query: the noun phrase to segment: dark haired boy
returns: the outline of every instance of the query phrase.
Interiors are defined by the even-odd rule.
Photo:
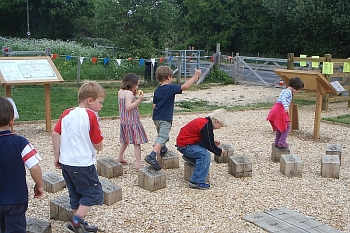
[[[14,108],[10,101],[5,98],[0,96],[0,188],[1,192],[0,199],[0,232],[7,232],[26,233],[26,219],[25,214],[28,207],[28,189],[26,181],[26,173],[25,166],[29,169],[31,175],[35,183],[34,190],[34,197],[38,198],[42,197],[44,193],[41,169],[39,165],[41,158],[31,143],[25,138],[10,132],[14,122]]]

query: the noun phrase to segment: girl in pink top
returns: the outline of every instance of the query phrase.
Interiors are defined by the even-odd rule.
[[[117,161],[122,163],[124,165],[128,164],[126,160],[124,160],[123,155],[126,149],[129,144],[134,144],[134,151],[136,163],[135,167],[137,171],[142,168],[141,159],[141,148],[140,144],[147,143],[148,139],[140,120],[140,116],[138,108],[138,105],[144,100],[144,96],[142,92],[138,93],[137,92],[139,81],[139,77],[133,73],[129,73],[124,76],[121,87],[118,93],[119,108],[120,120],[120,147],[118,156]],[[134,96],[138,95],[137,100]]]

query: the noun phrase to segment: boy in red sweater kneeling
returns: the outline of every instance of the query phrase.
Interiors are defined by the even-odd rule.
[[[217,146],[221,143],[214,140],[214,136],[213,129],[219,129],[227,124],[227,111],[224,109],[217,109],[208,115],[208,117],[198,118],[191,121],[181,128],[176,140],[176,147],[183,155],[183,159],[195,166],[194,171],[189,182],[190,187],[200,189],[210,189],[210,184],[206,183],[205,181],[208,174],[211,160],[211,155],[209,151],[219,156],[225,153],[225,151]]]

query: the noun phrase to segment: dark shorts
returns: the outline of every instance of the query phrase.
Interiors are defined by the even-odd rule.
[[[62,173],[66,183],[68,189],[70,200],[70,205],[72,209],[78,209],[80,204],[85,206],[102,205],[104,201],[102,186],[99,180],[97,172],[94,164],[88,167],[80,167],[70,166],[62,164]]]
[[[0,205],[0,232],[4,233],[8,232],[25,233],[26,233],[26,219],[25,214],[28,207],[28,202],[24,202],[26,203],[7,205]]]

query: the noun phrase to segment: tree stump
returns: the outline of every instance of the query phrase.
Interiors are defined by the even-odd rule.
[[[274,143],[272,143],[271,161],[272,160],[274,162],[280,162],[281,156],[283,154],[290,154],[290,149],[288,148],[282,148],[276,147]]]
[[[62,190],[66,185],[66,183],[63,177],[56,174],[57,173],[50,172],[46,172],[48,173],[43,174],[42,178],[43,180],[43,185],[44,189],[46,192],[55,193]]]
[[[219,147],[225,150],[226,152],[220,156],[214,154],[214,160],[218,163],[228,163],[229,161],[229,157],[232,156],[233,156],[234,151],[230,144],[228,143],[219,143],[221,144],[217,147]]]
[[[252,175],[252,164],[250,160],[245,156],[230,156],[229,158],[228,167],[228,171],[229,173],[237,178],[246,177],[251,177]]]
[[[97,160],[97,169],[98,175],[103,177],[108,178],[117,177],[123,175],[123,168],[122,164],[113,158],[105,158]]]
[[[302,177],[302,162],[298,156],[297,155],[289,154],[283,154],[282,156],[281,154],[280,165],[280,171],[283,175],[291,177]]]
[[[68,221],[72,216],[72,210],[70,206],[70,200],[68,195],[62,195],[50,201],[50,218],[53,219],[63,221]]]
[[[139,187],[152,192],[163,188],[166,188],[166,175],[164,172],[155,170],[150,165],[139,170],[138,175],[138,185]]]
[[[26,228],[26,232],[29,233],[52,233],[51,224],[50,222],[43,220],[34,218],[26,217],[27,224]]]
[[[162,166],[163,169],[168,169],[179,168],[179,157],[174,151],[168,150],[166,154],[164,156],[160,156],[159,152],[157,155],[157,159],[158,163]]]
[[[194,167],[196,166],[194,166],[188,162],[185,162],[184,165],[184,178],[186,181],[190,181],[190,177],[191,177],[194,171]],[[205,181],[208,182],[209,182],[210,175],[208,172],[208,174]]]
[[[104,204],[108,206],[113,204],[121,200],[122,200],[122,188],[117,185],[113,183],[106,179],[101,179],[100,181],[102,185],[102,189],[104,193]]]
[[[339,156],[333,155],[322,155],[321,164],[321,176],[325,178],[335,178],[339,179],[340,165]]]

